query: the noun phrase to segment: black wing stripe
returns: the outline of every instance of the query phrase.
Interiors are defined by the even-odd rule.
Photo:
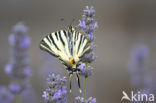
[[[74,47],[76,44],[76,36],[78,35],[76,31],[74,37]]]
[[[49,38],[49,36],[46,36],[46,40],[47,39],[50,44],[51,42]]]
[[[65,30],[63,30],[63,32],[65,36],[66,38],[67,36],[67,35]]]
[[[59,33],[58,31],[59,37],[63,45],[65,46],[65,44],[61,36],[62,35],[63,35],[63,33],[61,34],[60,30]]]
[[[40,44],[40,49],[43,50],[56,57],[59,57],[53,53],[53,52],[45,42],[43,39]]]
[[[48,50],[43,48],[43,47],[40,46],[40,49],[45,51],[49,53],[49,54],[53,56],[58,57],[58,56]]]
[[[46,47],[50,50],[51,50],[49,46],[46,44],[44,40],[42,40],[40,44],[44,45]],[[45,47],[44,49],[41,45],[40,47],[42,50],[45,49]]]
[[[71,43],[71,53],[73,56],[73,40]]]
[[[83,44],[86,38],[84,36],[82,42]]]
[[[87,43],[83,49],[84,52],[89,46]]]
[[[58,36],[56,31],[55,34],[55,35],[58,41]]]
[[[76,31],[75,34],[74,43],[76,41],[76,37],[78,34]]]
[[[60,50],[56,44],[52,36],[52,35],[53,34],[49,35],[50,39],[51,39],[53,44],[57,49],[57,50],[61,51]]]
[[[75,40],[78,40],[79,33],[77,33],[77,38],[76,36],[77,39]]]
[[[81,34],[79,45],[78,44],[78,49],[77,54],[79,51],[82,40],[82,36],[83,37]]]

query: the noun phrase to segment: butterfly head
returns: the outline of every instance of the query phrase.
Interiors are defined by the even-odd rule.
[[[72,69],[76,69],[77,65],[77,63],[74,59],[73,57],[70,61],[70,65],[72,66]]]

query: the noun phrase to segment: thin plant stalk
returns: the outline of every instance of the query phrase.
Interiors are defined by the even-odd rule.
[[[22,96],[18,95],[16,97],[16,103],[21,103],[21,97]]]
[[[86,100],[86,82],[87,78],[88,77],[84,76],[84,87],[83,91],[84,89],[83,93],[84,101]],[[89,63],[85,63],[86,69],[88,64]]]
[[[84,77],[84,92],[83,90],[84,94],[83,92],[84,102],[86,99],[86,79],[88,78]]]

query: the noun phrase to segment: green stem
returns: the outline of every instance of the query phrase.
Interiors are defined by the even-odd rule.
[[[84,87],[83,94],[84,102],[86,99],[86,79],[88,78],[84,77]]]
[[[21,103],[21,97],[22,96],[18,95],[16,97],[16,103]]]
[[[83,94],[84,102],[86,99],[86,82],[87,78],[88,77],[84,76],[84,85]],[[87,67],[87,65],[89,64],[85,63],[86,69]]]

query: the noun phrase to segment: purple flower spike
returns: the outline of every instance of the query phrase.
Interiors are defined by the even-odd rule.
[[[83,13],[82,20],[83,21],[79,20],[79,25],[77,25],[81,28],[80,29],[84,34],[86,38],[90,41],[91,49],[91,50],[82,57],[82,61],[86,63],[90,63],[94,61],[95,61],[95,60],[97,57],[93,55],[92,50],[93,52],[93,47],[95,47],[94,44],[95,37],[94,37],[93,33],[98,26],[98,25],[94,17],[95,15],[95,11],[93,6],[90,7],[88,6],[87,5]]]
[[[9,89],[3,86],[0,86],[0,103],[11,103],[14,98],[14,96],[9,90]]]
[[[6,65],[5,72],[11,77],[17,79],[25,79],[31,76],[32,73],[31,72],[30,66],[27,53],[27,50],[30,45],[31,42],[30,39],[27,34],[28,30],[27,26],[23,25],[25,24],[21,22],[19,23],[17,23],[14,27],[13,25],[12,33],[9,37],[9,41],[11,46],[11,51],[10,55],[11,53],[10,62]]]
[[[29,78],[32,74],[30,67],[29,60],[27,52],[28,48],[29,47],[31,42],[30,38],[27,34],[28,30],[27,26],[24,25],[24,23],[20,23],[22,22],[18,23],[12,28],[12,32],[8,38],[8,40],[10,44],[10,60],[8,64],[6,65],[5,70],[6,74],[10,77],[11,77],[11,81],[12,80],[8,87],[10,91],[14,96],[21,95],[22,92],[28,88],[29,82],[28,84]]]
[[[76,98],[76,103],[96,103],[96,98],[93,98],[91,97],[84,101],[84,98],[82,97],[76,97],[75,100]]]
[[[92,35],[95,30],[98,26],[96,21],[95,20],[94,15],[95,17],[95,11],[93,6],[90,7],[86,6],[86,10],[85,8],[82,18],[82,22],[80,19],[79,21],[79,25],[78,25],[82,31],[83,31],[86,36],[90,41],[94,41],[94,36]]]
[[[42,96],[45,100],[46,103],[54,103],[52,102],[59,103],[65,103],[66,101],[66,92],[67,94],[66,85],[65,87],[66,80],[65,78],[61,78],[60,75],[55,75],[54,73],[48,76],[50,77],[47,78],[47,82],[48,88],[44,91]]]

